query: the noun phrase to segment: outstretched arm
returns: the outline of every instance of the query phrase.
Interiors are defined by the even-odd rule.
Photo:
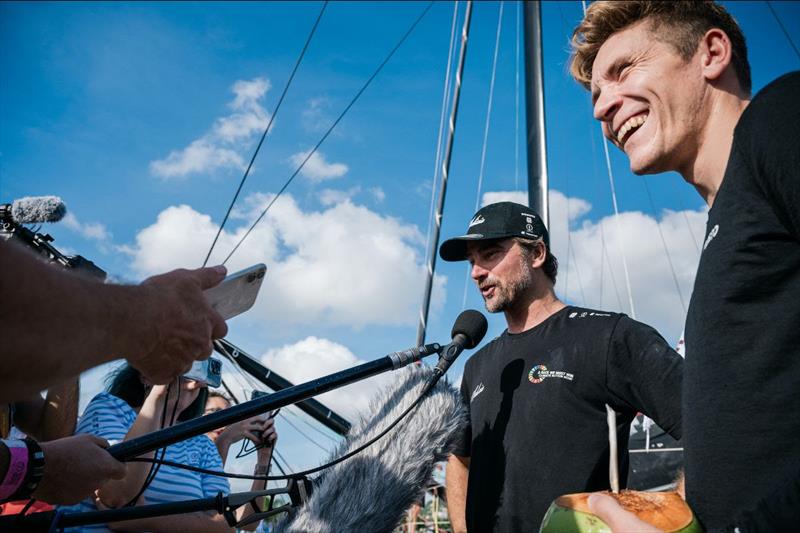
[[[205,299],[202,291],[218,284],[225,275],[224,267],[205,268],[192,271],[178,270],[151,278],[137,286],[105,284],[47,264],[15,243],[0,240],[0,292],[3,296],[3,304],[0,308],[0,337],[3,341],[2,363],[0,367],[0,402],[8,402],[28,397],[52,384],[77,376],[84,370],[118,358],[125,358],[154,383],[164,383],[187,370],[194,360],[207,358],[212,352],[212,339],[224,336],[228,327]]]

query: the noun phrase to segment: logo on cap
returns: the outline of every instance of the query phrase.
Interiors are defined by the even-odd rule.
[[[485,218],[481,215],[476,215],[470,222],[468,226],[468,228],[481,224],[485,222]]]

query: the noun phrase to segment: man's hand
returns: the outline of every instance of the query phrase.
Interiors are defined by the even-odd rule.
[[[154,384],[163,384],[188,371],[194,361],[206,359],[211,355],[213,348],[212,340],[224,337],[227,332],[227,326],[222,318],[209,304],[202,291],[219,284],[225,278],[226,268],[221,266],[191,270],[181,269],[149,278],[142,283],[141,288],[147,290],[148,296],[144,304],[148,307],[142,309],[143,316],[152,318],[152,322],[145,321],[151,330],[144,333],[154,340],[143,353],[125,354],[129,362]]]
[[[89,496],[109,479],[122,479],[126,473],[126,466],[117,460],[106,451],[108,444],[104,439],[88,434],[78,435],[52,441],[39,443],[44,453],[45,459],[44,475],[33,495],[36,499],[53,504],[75,504]]]
[[[641,520],[633,514],[623,509],[615,499],[605,494],[596,493],[589,496],[587,501],[590,511],[597,516],[610,527],[614,533],[626,533],[630,532],[643,533],[663,533],[661,530]]]

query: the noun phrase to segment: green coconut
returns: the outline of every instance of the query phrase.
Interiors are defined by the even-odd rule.
[[[684,500],[676,492],[645,492],[624,490],[617,494],[606,492],[609,496],[614,497],[623,508],[637,515],[639,519],[652,525],[668,533],[702,533],[703,529]],[[611,533],[611,528],[598,517],[590,512],[587,500],[590,493],[576,493],[559,497],[552,503],[546,513],[540,528],[540,533]]]

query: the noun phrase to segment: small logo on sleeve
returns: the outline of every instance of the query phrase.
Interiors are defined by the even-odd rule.
[[[719,231],[719,226],[717,223],[710,231],[705,241],[703,246],[703,250],[704,250],[708,247],[711,242],[717,235]]]
[[[534,384],[538,384],[549,378],[557,378],[564,379],[568,381],[572,381],[574,377],[574,374],[562,371],[549,371],[545,365],[535,365],[530,371],[528,375],[528,380]]]
[[[484,385],[482,382],[477,385],[472,394],[470,399],[470,403],[472,403],[477,396],[484,391]]]

